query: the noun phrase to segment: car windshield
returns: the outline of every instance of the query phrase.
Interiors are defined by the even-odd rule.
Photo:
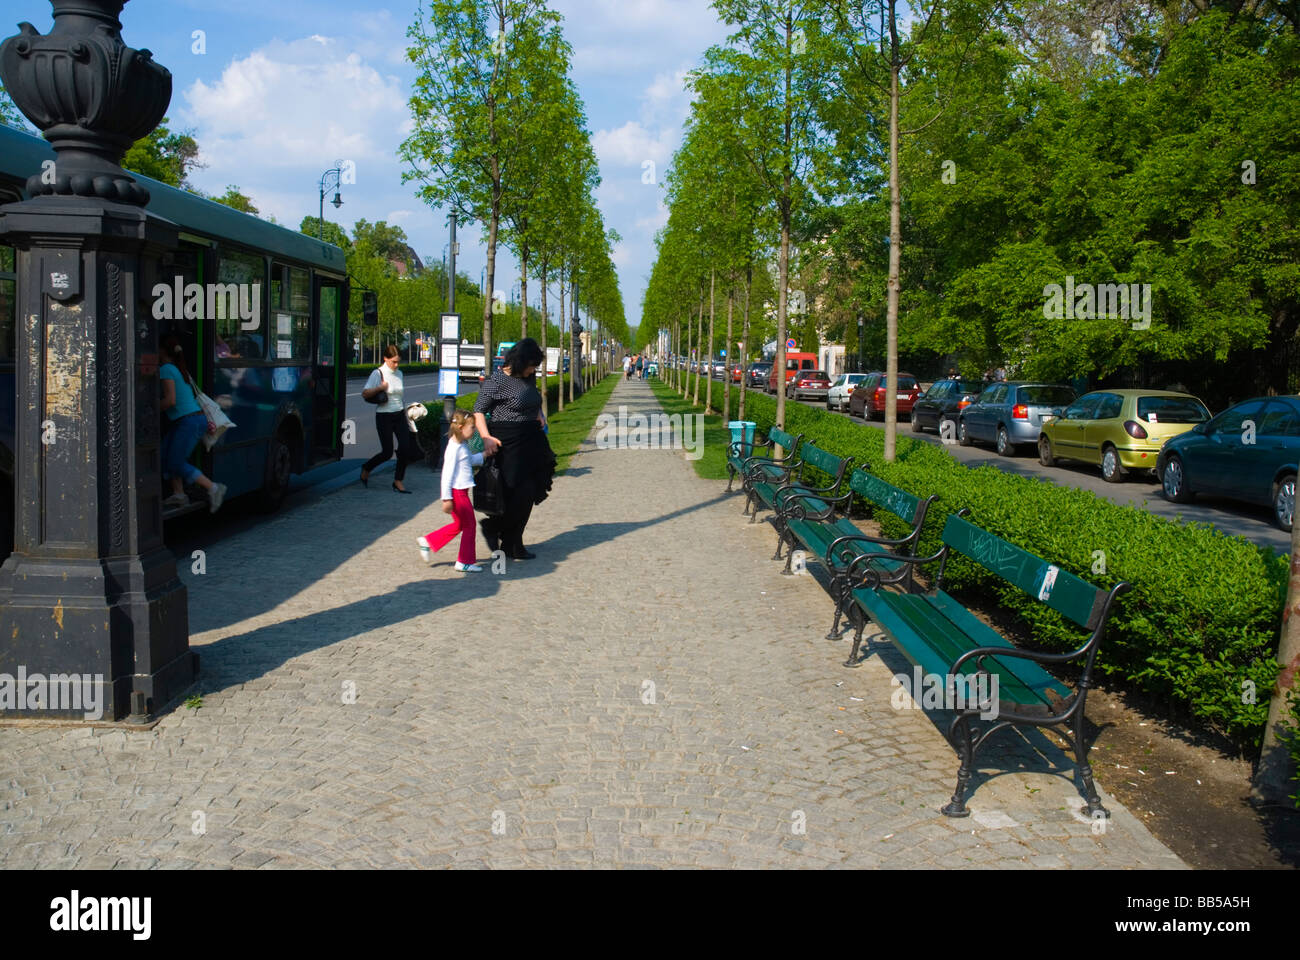
[[[1075,398],[1074,392],[1069,387],[1046,385],[1035,385],[1019,387],[1019,402],[1028,405],[1065,406],[1073,402]]]
[[[1144,396],[1137,399],[1137,419],[1155,423],[1195,424],[1207,421],[1210,417],[1208,411],[1200,401],[1191,396]]]

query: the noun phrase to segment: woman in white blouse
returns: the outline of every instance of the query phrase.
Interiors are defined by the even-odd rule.
[[[403,379],[398,367],[400,355],[396,347],[390,343],[383,350],[383,364],[371,374],[362,392],[363,399],[370,400],[379,393],[387,393],[387,400],[376,407],[376,428],[381,444],[381,450],[362,467],[360,477],[362,484],[368,486],[369,473],[393,456],[396,447],[397,460],[393,490],[403,494],[409,494],[403,483],[406,466],[420,457],[412,448],[410,431],[405,417],[403,401]]]

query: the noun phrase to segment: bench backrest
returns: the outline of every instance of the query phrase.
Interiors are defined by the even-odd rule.
[[[811,443],[805,443],[801,449],[800,454],[805,466],[811,466],[821,471],[837,483],[841,480],[847,464],[846,460],[829,453]]]
[[[872,474],[860,469],[853,471],[850,481],[850,489],[877,507],[882,507],[909,524],[915,525],[921,504],[920,499]]]
[[[796,437],[777,427],[773,426],[768,432],[768,439],[781,447],[785,450],[786,454],[792,456],[799,441]]]
[[[1095,628],[1104,609],[1108,594],[1076,576],[982,529],[955,515],[949,515],[943,531],[943,542],[954,550],[975,561],[988,570],[1040,600],[1081,626],[1091,630]]]

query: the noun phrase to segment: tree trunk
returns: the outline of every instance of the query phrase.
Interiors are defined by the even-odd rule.
[[[715,269],[711,267],[710,278],[710,288],[709,311],[710,316],[709,331],[708,368],[707,372],[708,376],[706,383],[706,415],[715,413],[712,407],[712,381],[711,377],[715,327]]]
[[[528,337],[527,294],[527,275],[528,251],[527,247],[521,245],[520,255],[521,279],[521,340]],[[545,367],[543,367],[543,381],[545,377]]]
[[[1287,729],[1290,719],[1289,696],[1295,692],[1297,677],[1300,673],[1300,522],[1293,523],[1287,598],[1283,613],[1278,658],[1280,670],[1272,694],[1260,759],[1253,782],[1252,797],[1257,802],[1290,806],[1289,795],[1300,791],[1300,783],[1295,782],[1300,773],[1295,767],[1285,741],[1287,735],[1300,735],[1300,731]]]
[[[564,336],[566,311],[564,273],[563,265],[560,266],[559,275],[560,321],[558,325],[560,340],[561,357],[560,370],[560,381],[558,393],[558,410],[563,410],[565,403],[564,374],[564,360],[567,353],[567,344]],[[573,362],[570,357],[570,377],[574,368]]]
[[[742,342],[741,353],[744,363],[738,408],[737,420],[745,420],[747,389],[748,391],[748,370],[749,366],[748,355],[750,331],[750,295],[752,283],[752,263],[747,266],[744,296],[744,309],[742,325]]]
[[[700,377],[705,374],[703,342],[704,295],[701,287],[696,339],[697,368],[693,394],[693,403],[698,407],[700,398]]]
[[[733,329],[734,286],[728,286],[726,342],[726,349],[724,359],[724,371],[723,390],[724,394],[723,413],[724,421],[730,419],[731,415],[730,401],[732,380],[732,368],[735,364],[734,347],[732,341]]]
[[[890,12],[891,46],[890,81],[889,161],[890,203],[890,230],[889,271],[887,288],[885,420],[883,458],[886,462],[893,462],[896,456],[898,372],[898,312],[900,281],[901,211],[900,180],[898,168],[899,126],[899,57],[897,35],[894,19],[894,8],[891,1]]]
[[[547,344],[549,321],[547,311],[547,291],[548,273],[545,259],[543,258],[540,270],[539,280],[540,284],[541,332],[540,345],[543,356],[543,371],[542,412],[544,417],[549,417],[546,385],[549,381]],[[562,367],[556,373],[562,373]]]

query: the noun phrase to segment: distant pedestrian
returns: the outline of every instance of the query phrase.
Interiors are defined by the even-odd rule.
[[[416,540],[425,562],[459,533],[461,538],[455,569],[462,572],[479,572],[482,568],[476,564],[476,520],[469,493],[474,486],[472,468],[483,464],[484,454],[470,452],[466,445],[476,431],[473,415],[463,410],[456,410],[452,417],[441,473],[442,512],[452,515],[452,522]]]
[[[644,372],[645,364],[644,357],[638,355],[636,363],[636,371],[638,379],[644,379]]]
[[[363,399],[369,400],[384,392],[388,398],[376,407],[375,423],[382,450],[363,465],[360,476],[363,485],[368,486],[369,473],[393,456],[396,448],[397,461],[392,489],[401,494],[411,493],[404,486],[404,476],[407,465],[421,458],[418,450],[413,449],[412,434],[408,425],[403,403],[403,377],[398,368],[400,355],[396,346],[389,344],[383,349],[383,363],[372,372],[362,391]]]
[[[170,480],[172,494],[163,501],[163,506],[171,508],[187,506],[190,502],[183,485],[198,485],[208,492],[210,513],[214,513],[221,507],[227,487],[223,484],[214,483],[188,461],[193,451],[208,429],[208,420],[198,402],[198,390],[187,368],[182,348],[177,337],[169,335],[162,343],[161,351],[164,362],[159,369],[162,396],[161,407],[168,421],[161,440],[161,454],[164,480]]]
[[[948,367],[947,379],[958,379],[958,375],[954,367]]]
[[[1006,380],[1006,371],[1004,367],[1000,366],[995,370],[994,377],[995,381],[1001,382]]]

